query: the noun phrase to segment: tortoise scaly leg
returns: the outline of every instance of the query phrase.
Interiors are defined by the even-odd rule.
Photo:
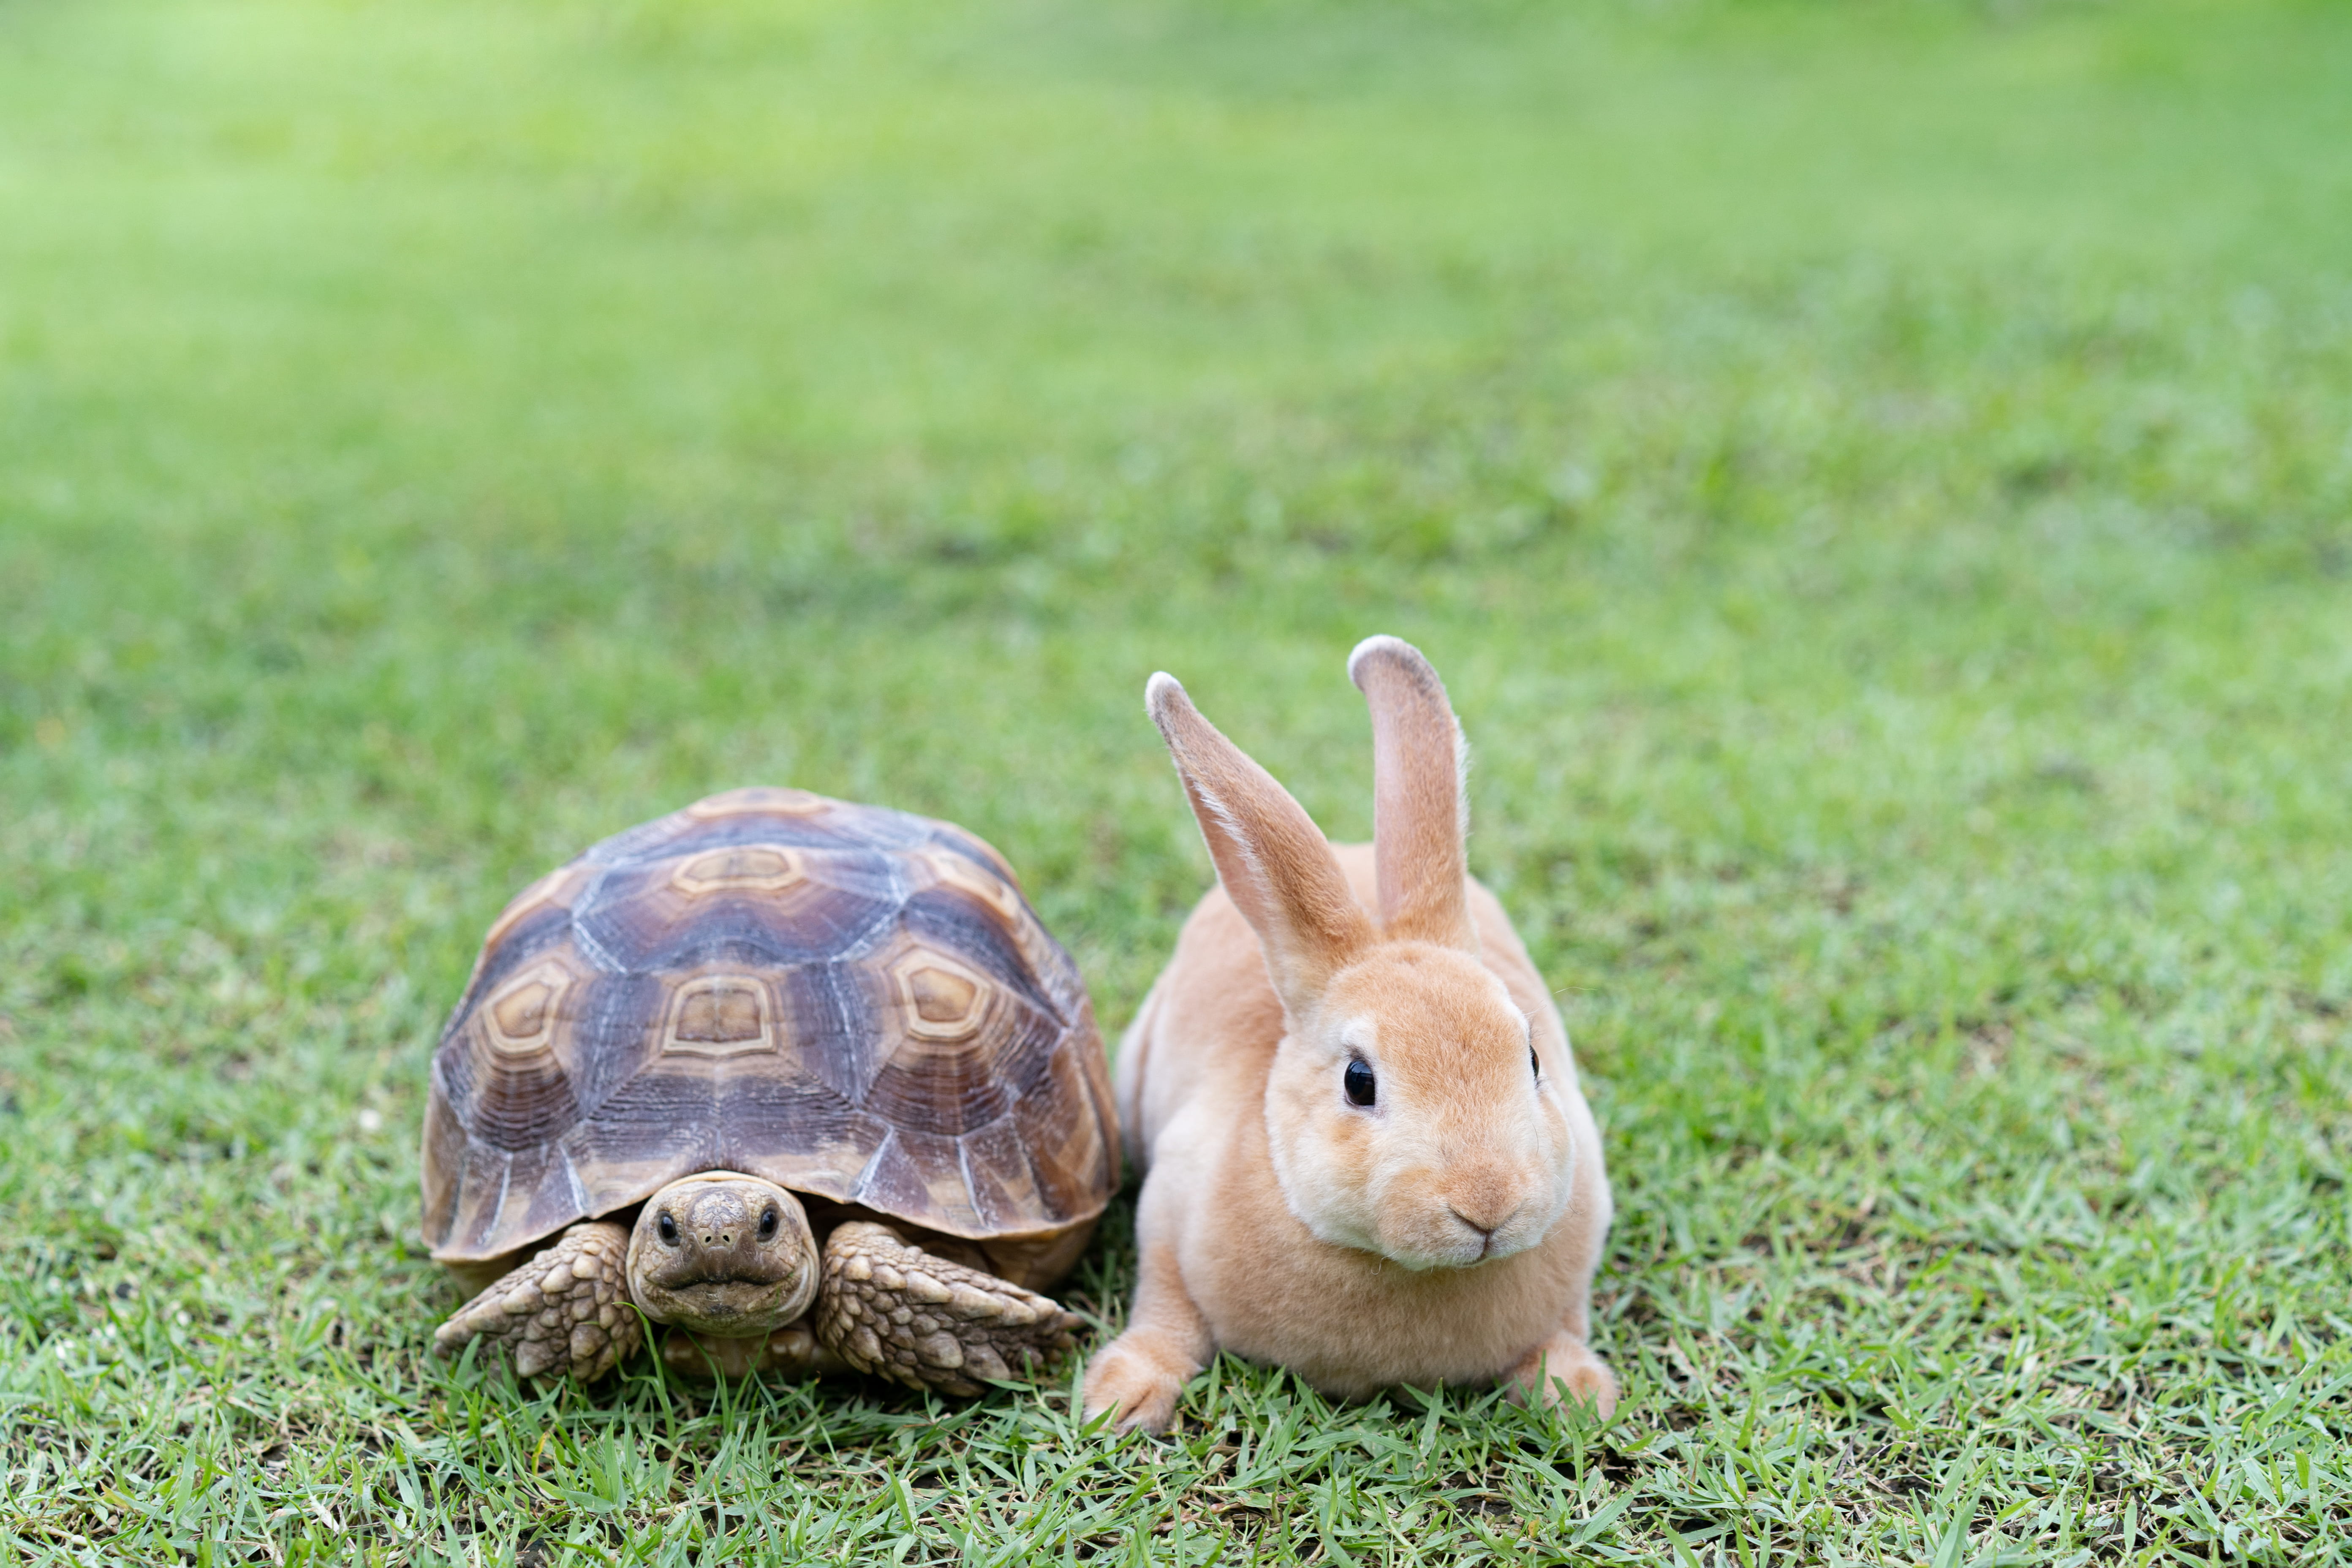
[[[556,1243],[490,1285],[437,1329],[435,1337],[437,1349],[451,1354],[478,1336],[511,1348],[517,1373],[527,1377],[566,1373],[583,1383],[594,1380],[641,1346],[644,1329],[627,1294],[625,1264],[628,1233],[617,1223],[597,1222],[572,1226]]]
[[[984,1392],[982,1381],[1007,1381],[1066,1352],[1082,1321],[1055,1302],[996,1277],[948,1261],[906,1244],[898,1234],[881,1224],[853,1222],[836,1226],[824,1246],[823,1275],[813,1313],[818,1341],[855,1368],[906,1384],[968,1396]]]

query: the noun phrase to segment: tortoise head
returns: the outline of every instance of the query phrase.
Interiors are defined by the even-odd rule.
[[[803,1209],[793,1194],[763,1179],[730,1172],[710,1172],[682,1178],[658,1190],[647,1200],[635,1226],[628,1250],[627,1271],[631,1292],[648,1318],[705,1334],[741,1338],[768,1333],[803,1316],[814,1296],[819,1276],[818,1251]]]

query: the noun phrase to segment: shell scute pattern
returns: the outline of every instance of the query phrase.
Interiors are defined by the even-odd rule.
[[[895,1022],[903,1037],[866,1089],[863,1104],[899,1128],[957,1137],[1002,1119],[1045,1078],[1050,1059],[1066,1032],[1060,1023],[1000,991],[979,1001],[962,1034],[941,1037],[920,1031],[924,1021],[914,1006],[900,1005]],[[918,980],[943,973],[929,964],[927,952],[917,959],[913,973]]]
[[[1045,1207],[1034,1170],[1020,1131],[1008,1121],[998,1121],[972,1131],[959,1141],[966,1186],[976,1215],[984,1226],[1010,1228],[1017,1225],[1019,1216]]]
[[[1109,1111],[1108,1086],[1065,1051],[1055,1055],[1045,1076],[1015,1105],[1012,1129],[1024,1144],[1042,1206],[1054,1211],[1084,1201],[1088,1161],[1092,1158],[1092,1137],[1087,1129],[1116,1127]]]
[[[954,888],[940,887],[915,893],[905,900],[899,915],[906,931],[919,944],[958,960],[963,967],[978,970],[985,979],[1059,1024],[1066,1021],[1066,1001],[1053,994],[1038,973],[1034,957],[1019,940],[1019,928],[1008,924],[988,906]],[[1021,923],[1034,927],[1034,919]]]
[[[950,1235],[978,1238],[1049,1232],[1097,1215],[1115,1180],[1113,1122],[1102,1050],[1076,966],[1035,919],[995,851],[951,825],[782,789],[719,795],[607,839],[526,890],[500,918],[436,1051],[425,1130],[426,1237],[444,1261],[487,1259],[629,1203],[696,1169],[736,1169]]]
[[[851,1201],[888,1213],[929,1209],[948,1215],[963,1230],[985,1228],[980,1225],[978,1208],[969,1197],[962,1173],[957,1140],[932,1133],[892,1126],[884,1142],[861,1173],[851,1194]]]
[[[676,970],[707,963],[782,964],[818,962],[858,949],[887,932],[904,901],[888,855],[869,851],[799,849],[791,878],[762,887],[765,876],[730,874],[731,869],[793,850],[791,846],[738,842],[709,847],[686,846],[656,861],[611,867],[597,879],[585,908],[574,916],[580,934],[618,967],[637,972]]]
[[[895,1041],[887,1036],[874,1003],[865,964],[838,962],[803,965],[788,972],[782,980],[789,1012],[794,1022],[801,1069],[814,1088],[826,1089],[846,1109],[862,1103],[869,1086],[887,1062]]]

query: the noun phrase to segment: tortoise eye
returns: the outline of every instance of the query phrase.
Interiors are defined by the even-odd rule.
[[[679,1230],[672,1215],[666,1211],[658,1215],[657,1229],[661,1240],[667,1245],[674,1247],[679,1244]]]
[[[763,1241],[772,1239],[776,1235],[779,1224],[779,1213],[773,1206],[769,1206],[761,1215],[758,1227],[758,1237]]]
[[[1360,1059],[1351,1058],[1343,1073],[1343,1088],[1349,1100],[1359,1107],[1370,1107],[1375,1103],[1377,1091],[1375,1076],[1370,1066]]]

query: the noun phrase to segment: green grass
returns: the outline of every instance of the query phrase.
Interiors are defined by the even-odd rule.
[[[2317,3],[1228,1],[185,0],[0,4],[0,1558],[44,1562],[1003,1562],[2314,1563],[2352,1557],[2352,10]],[[1340,836],[1369,830],[1368,730],[1341,660],[1371,630],[1413,637],[1446,673],[1475,748],[1474,852],[1560,993],[1620,1197],[1597,1333],[1629,1396],[1606,1427],[1452,1392],[1337,1410],[1275,1373],[1222,1363],[1188,1394],[1171,1443],[1085,1436],[1062,1385],[951,1407],[857,1384],[535,1393],[428,1352],[455,1295],[415,1244],[416,1138],[428,1052],[488,919],[522,882],[598,837],[724,786],[782,782],[959,818],[1005,849],[1119,1026],[1209,871],[1139,700],[1163,666]],[[1123,1202],[1067,1297],[1115,1328],[1130,1264]]]

